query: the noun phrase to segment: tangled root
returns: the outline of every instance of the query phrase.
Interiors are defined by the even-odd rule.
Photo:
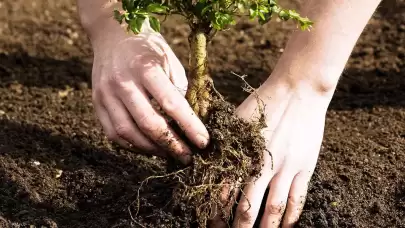
[[[260,131],[265,127],[264,117],[254,122],[243,120],[235,115],[235,107],[229,103],[215,96],[214,102],[212,102],[205,121],[205,125],[211,137],[210,144],[204,151],[197,150],[193,156],[193,163],[189,166],[185,167],[173,161],[168,163],[166,174],[159,176],[152,176],[146,179],[141,185],[138,191],[138,198],[136,206],[137,210],[140,210],[139,191],[152,180],[158,180],[162,183],[166,183],[165,187],[170,186],[172,196],[169,203],[170,211],[182,211],[185,213],[189,213],[192,218],[190,222],[193,226],[206,227],[209,220],[218,215],[227,222],[232,215],[232,206],[235,201],[234,197],[236,189],[228,186],[237,184],[242,189],[248,182],[241,183],[240,180],[247,181],[259,176],[263,163],[263,152],[266,150],[265,141]],[[150,191],[159,194],[160,189],[154,188],[148,188],[149,193],[153,195]]]

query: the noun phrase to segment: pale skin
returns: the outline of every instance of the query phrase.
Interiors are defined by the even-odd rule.
[[[184,97],[188,84],[184,69],[180,62],[162,36],[158,33],[153,33],[146,31],[137,36],[131,35],[112,18],[112,11],[119,6],[116,1],[100,0],[89,1],[85,0],[79,0],[78,3],[81,20],[84,28],[88,34],[94,51],[94,59],[92,75],[93,93],[93,101],[96,113],[109,139],[116,142],[125,147],[132,147],[142,152],[160,156],[173,156],[185,163],[190,161],[190,149],[180,138],[169,125],[165,118],[152,106],[152,98],[158,103],[160,107],[178,123],[192,142],[202,148],[207,145],[209,138],[208,133],[200,119],[194,113]]]
[[[292,34],[283,54],[271,75],[259,89],[257,93],[266,105],[267,128],[262,132],[267,141],[267,148],[272,154],[272,158],[265,152],[265,165],[258,180],[248,180],[251,184],[244,188],[242,197],[237,207],[233,227],[251,228],[257,218],[261,202],[266,201],[266,208],[260,223],[261,227],[292,227],[301,214],[307,192],[308,185],[316,165],[323,137],[326,112],[341,74],[356,42],[381,0],[308,0],[299,12],[316,23],[310,32],[297,31]],[[162,116],[152,108],[150,99],[154,98],[163,109],[182,126],[190,140],[200,147],[204,147],[209,141],[208,133],[198,118],[193,114],[184,96],[187,83],[184,69],[165,41],[159,34],[146,32],[138,37],[127,33],[110,17],[114,4],[107,0],[78,0],[82,23],[92,43],[95,56],[93,67],[93,100],[97,115],[108,137],[124,146],[131,145],[145,152],[161,156],[175,156],[187,164],[190,150],[173,131]],[[237,109],[237,114],[247,120],[257,117],[257,99],[252,95],[245,100]],[[220,227],[225,225],[219,220],[214,222],[212,227]],[[270,190],[268,198],[264,199],[266,188]]]

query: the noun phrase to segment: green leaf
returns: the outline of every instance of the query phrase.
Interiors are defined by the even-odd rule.
[[[285,21],[292,19],[301,29],[305,30],[311,27],[313,23],[307,18],[302,18],[294,9],[284,9],[279,5],[278,0],[121,0],[123,12],[114,11],[114,17],[119,23],[128,23],[128,29],[138,33],[141,31],[142,23],[147,18],[153,30],[160,31],[160,22],[154,14],[164,15],[179,14],[184,17],[193,26],[195,25],[206,31],[210,31],[210,29],[221,30],[225,29],[232,25],[236,24],[235,20],[236,16],[242,16],[247,15],[251,20],[256,19],[262,25],[270,21],[275,13],[281,19]]]
[[[310,29],[314,23],[307,18],[301,18],[299,21],[300,26],[301,30],[305,31],[306,30]]]
[[[122,14],[117,10],[114,10],[114,17],[121,25],[124,18],[124,15],[120,15]]]
[[[235,21],[232,15],[226,12],[216,12],[212,15],[211,20],[211,24],[215,30],[222,30],[226,28],[228,25],[232,25],[235,24]]]
[[[212,7],[213,6],[209,5],[205,7],[201,10],[201,15],[205,15],[207,12],[207,11],[211,9]]]
[[[167,7],[157,3],[151,3],[153,4],[149,4],[147,8],[147,12],[152,13],[164,13],[168,11],[168,8]]]
[[[277,4],[276,0],[269,0],[268,2],[270,7],[276,6]]]
[[[160,23],[158,19],[154,17],[149,17],[149,22],[153,30],[157,32],[160,32]]]
[[[134,8],[134,0],[122,0],[122,4],[123,8],[125,11],[129,11],[129,12],[133,10]]]
[[[285,10],[281,10],[279,13],[279,18],[282,20],[286,21],[291,18],[290,17],[290,16]]]
[[[279,6],[275,5],[271,7],[271,11],[275,13],[280,13],[281,10]]]
[[[259,19],[264,21],[266,19],[263,13],[264,12],[259,11],[259,16],[260,18]]]
[[[288,13],[292,18],[300,18],[300,15],[294,10],[289,10]]]
[[[264,14],[264,19],[260,19],[259,17],[259,24],[263,25],[267,23],[271,20],[272,16],[272,15],[271,13],[268,13]]]
[[[257,9],[250,8],[249,11],[249,16],[251,20],[255,18],[256,16],[257,18],[258,13]]]
[[[136,34],[140,33],[142,28],[143,23],[146,18],[146,17],[142,16],[144,15],[141,15],[137,16],[133,19],[130,21],[129,25],[131,30]]]

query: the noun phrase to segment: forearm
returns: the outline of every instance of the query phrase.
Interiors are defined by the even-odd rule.
[[[267,88],[266,85],[274,85],[276,80],[287,87],[296,89],[299,88],[309,89],[320,94],[325,95],[331,99],[341,74],[351,53],[353,48],[367,23],[380,2],[380,0],[308,0],[302,11],[302,15],[307,16],[314,22],[314,27],[309,31],[298,31],[294,32],[272,74],[262,88],[266,91],[275,88]]]

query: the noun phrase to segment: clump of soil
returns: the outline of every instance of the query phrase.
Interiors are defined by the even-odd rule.
[[[211,137],[210,143],[206,149],[200,150],[193,154],[193,161],[190,166],[184,167],[174,161],[168,162],[167,173],[163,175],[155,176],[151,176],[141,183],[139,191],[145,191],[141,188],[152,180],[166,184],[173,189],[171,199],[167,206],[173,208],[169,211],[182,211],[184,217],[184,212],[190,214],[189,226],[193,224],[200,227],[206,227],[209,220],[217,216],[221,216],[225,221],[229,221],[233,204],[236,196],[237,188],[242,188],[250,178],[257,178],[263,165],[263,152],[266,150],[265,141],[260,131],[265,127],[264,116],[262,116],[256,121],[248,121],[236,116],[235,111],[235,106],[216,96],[207,113],[207,117],[204,121],[207,129]],[[147,189],[152,198],[162,190],[156,187]],[[140,206],[140,200],[133,204],[135,212],[139,211]],[[142,200],[152,200],[147,197]]]

